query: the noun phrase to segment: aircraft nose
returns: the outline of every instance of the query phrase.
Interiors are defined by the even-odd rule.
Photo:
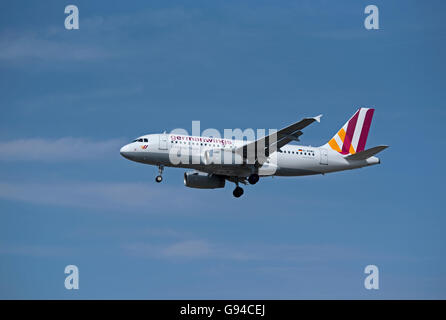
[[[120,150],[121,157],[122,156],[126,158],[128,158],[129,154],[129,149],[128,145],[123,146]]]

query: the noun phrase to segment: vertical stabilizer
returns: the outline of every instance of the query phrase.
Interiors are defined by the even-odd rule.
[[[325,146],[330,148],[344,155],[354,154],[363,151],[365,147],[370,127],[374,112],[374,109],[370,108],[360,108],[344,125]]]

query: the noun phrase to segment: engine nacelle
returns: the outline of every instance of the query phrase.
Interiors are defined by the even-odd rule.
[[[191,188],[209,189],[222,188],[225,186],[225,180],[222,176],[212,175],[206,173],[196,172],[184,172],[184,185]]]

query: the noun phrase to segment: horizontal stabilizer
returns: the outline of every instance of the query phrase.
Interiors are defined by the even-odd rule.
[[[360,152],[344,157],[348,160],[364,160],[369,158],[382,151],[388,147],[389,146],[383,145],[379,146],[377,146]]]

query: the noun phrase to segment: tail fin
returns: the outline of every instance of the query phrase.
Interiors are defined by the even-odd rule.
[[[326,145],[327,145],[334,150],[344,155],[353,154],[364,151],[370,127],[374,112],[374,109],[370,108],[360,108],[344,125]]]

